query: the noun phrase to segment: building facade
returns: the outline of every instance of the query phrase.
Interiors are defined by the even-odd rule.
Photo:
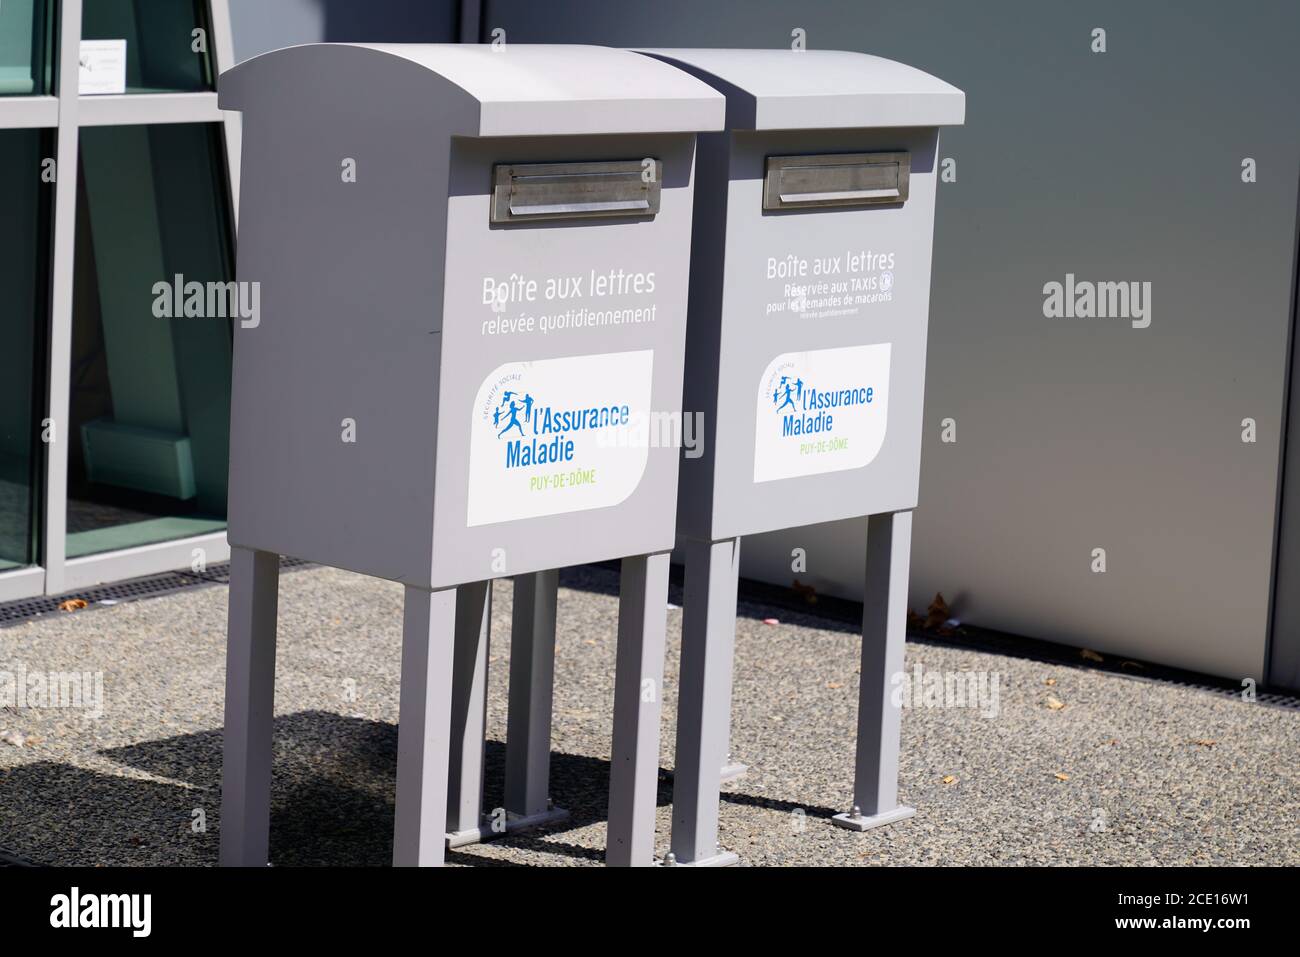
[[[0,206],[16,213],[0,218],[0,364],[0,600],[69,591],[96,583],[224,559],[231,336],[229,319],[205,315],[161,322],[161,284],[232,281],[238,130],[216,107],[215,77],[234,60],[225,0],[161,3],[109,0],[6,0],[0,10]]]

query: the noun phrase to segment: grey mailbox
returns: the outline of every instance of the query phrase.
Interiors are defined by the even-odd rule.
[[[855,786],[852,810],[835,818],[843,826],[862,830],[911,815],[896,796],[899,712],[890,700],[891,676],[902,671],[912,507],[917,505],[939,126],[963,123],[964,93],[918,70],[873,56],[839,51],[644,50],[711,84],[727,96],[727,129],[699,139],[684,410],[704,413],[703,456],[682,459],[677,529],[685,565],[684,619],[673,804],[672,854],[678,863],[717,864],[736,860],[717,846],[719,771],[727,760],[739,541],[744,535],[870,515]]]
[[[447,827],[462,824],[447,794],[471,794],[482,773],[483,686],[491,579],[603,559],[624,558],[607,859],[612,863],[651,863],[660,695],[642,696],[642,681],[659,682],[679,450],[638,441],[637,425],[653,411],[680,408],[695,131],[721,129],[724,101],[715,91],[671,67],[625,51],[592,47],[316,44],[266,53],[222,74],[219,105],[244,113],[238,280],[260,284],[260,315],[235,331],[229,534],[232,551],[221,856],[226,864],[265,864],[267,857],[278,555],[290,555],[403,583],[405,587],[394,863],[440,864]]]

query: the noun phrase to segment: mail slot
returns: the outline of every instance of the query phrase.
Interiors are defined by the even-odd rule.
[[[494,168],[492,223],[568,218],[572,219],[627,216],[654,216],[659,212],[662,166],[660,159],[648,159],[618,162],[553,164],[500,164]]]
[[[529,583],[563,566],[622,558],[623,578],[610,785],[609,863],[652,862],[660,696],[643,700],[642,684],[661,681],[669,557],[673,544],[679,449],[637,439],[654,410],[678,410],[681,396],[696,131],[722,128],[724,99],[703,82],[635,53],[594,47],[317,44],[279,50],[246,61],[220,77],[220,106],[244,113],[238,279],[260,285],[261,321],[235,331],[229,529],[232,557],[221,856],[223,863],[261,865],[267,862],[277,560],[288,555],[399,582],[405,587],[394,863],[441,864],[448,835],[490,831],[482,815],[483,709],[492,579],[516,577],[520,608]]]
[[[743,536],[870,515],[857,740],[844,728],[844,762],[855,761],[855,794],[835,823],[858,831],[899,820],[914,813],[896,800],[900,709],[890,701],[890,678],[902,670],[911,511],[917,504],[939,127],[963,122],[964,94],[912,67],[867,55],[836,51],[644,50],[713,85],[728,97],[728,130],[700,135],[683,408],[703,415],[704,454],[681,462],[677,544],[685,565],[681,670],[673,796],[672,864],[733,864],[737,856],[718,844],[719,781],[744,770],[729,754],[731,675],[739,549]],[[797,799],[824,806],[829,796],[807,793]]]
[[[764,208],[771,210],[832,206],[857,206],[907,201],[910,154],[908,153],[841,154],[775,157],[767,157],[764,190]]]

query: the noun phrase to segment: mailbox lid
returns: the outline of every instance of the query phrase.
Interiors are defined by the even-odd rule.
[[[960,126],[964,121],[965,95],[961,90],[914,67],[872,55],[847,51],[813,50],[676,49],[644,49],[637,52],[673,64],[717,87],[727,98],[727,129],[753,130]]]
[[[669,65],[625,50],[583,45],[507,44],[495,49],[491,44],[366,44],[332,43],[294,46],[256,56],[223,73],[219,84],[222,109],[241,110],[258,107],[268,92],[293,81],[331,73],[346,74],[375,109],[384,109],[397,90],[420,82],[420,67],[426,74],[429,98],[444,97],[449,83],[469,120],[452,131],[461,135],[500,136],[569,135],[715,131],[723,128],[725,100],[713,87]]]

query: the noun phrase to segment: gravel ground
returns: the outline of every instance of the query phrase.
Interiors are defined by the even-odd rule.
[[[720,843],[748,864],[1299,864],[1300,845],[1300,714],[1111,674],[914,642],[907,649],[908,671],[983,672],[998,678],[998,708],[913,707],[904,714],[899,796],[919,812],[913,819],[861,835],[834,829],[829,820],[851,794],[858,638],[836,623],[745,604],[738,623],[732,752],[752,767],[747,776],[723,788]],[[0,709],[0,848],[44,864],[214,864],[217,856],[226,591],[216,586],[0,628],[0,670],[103,672],[103,716],[93,720],[72,709]],[[315,568],[282,573],[272,850],[275,864],[385,864],[390,861],[402,589],[335,570]],[[568,572],[559,597],[552,798],[574,814],[569,826],[452,852],[452,864],[590,865],[602,862],[616,611],[616,573],[587,569]],[[488,767],[489,807],[501,793],[511,589],[504,581],[494,591]],[[680,609],[670,609],[662,765],[671,769]],[[667,850],[671,784],[663,775],[659,811],[659,854]]]

